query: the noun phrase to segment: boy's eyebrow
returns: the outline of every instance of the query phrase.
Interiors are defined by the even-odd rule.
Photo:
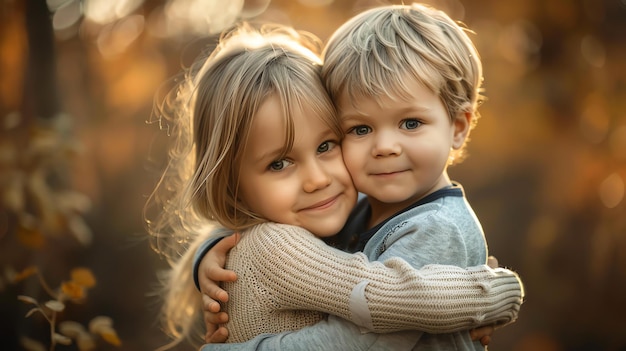
[[[360,121],[368,118],[368,116],[364,115],[356,114],[352,114],[350,115],[342,115],[341,114],[340,119],[342,122],[351,121]]]
[[[339,116],[341,120],[348,119],[358,119],[365,118],[369,117],[369,115],[364,113],[364,112],[354,109],[354,110],[349,111],[349,113],[345,113],[341,112],[340,111]]]
[[[412,105],[403,108],[393,109],[386,109],[386,111],[392,111],[394,115],[400,115],[416,113],[423,113],[428,112],[432,110],[432,108],[427,106]],[[343,120],[369,118],[374,117],[361,111],[355,110],[348,113],[341,113],[340,116],[341,120]]]

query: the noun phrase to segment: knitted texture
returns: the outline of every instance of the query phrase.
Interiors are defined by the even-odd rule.
[[[230,331],[229,342],[243,342],[263,333],[274,333],[298,329],[316,323],[329,313],[354,322],[359,322],[350,309],[350,295],[359,282],[368,281],[365,294],[374,332],[387,332],[407,329],[436,333],[470,329],[480,324],[507,324],[516,319],[524,295],[517,274],[505,269],[492,270],[487,265],[465,269],[452,266],[432,265],[416,270],[403,260],[396,258],[382,262],[369,262],[363,254],[349,254],[328,246],[308,232],[298,227],[266,222],[242,233],[241,240],[229,253],[226,268],[237,272],[238,281],[223,284],[231,298],[223,307],[230,317],[226,326]]]

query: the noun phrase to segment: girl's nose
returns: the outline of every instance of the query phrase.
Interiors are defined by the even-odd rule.
[[[321,163],[317,159],[303,169],[303,185],[304,191],[310,193],[324,188],[331,184],[332,178]]]

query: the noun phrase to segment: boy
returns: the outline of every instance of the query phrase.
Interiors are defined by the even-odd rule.
[[[365,253],[370,260],[382,261],[395,256],[403,257],[415,268],[434,263],[468,267],[486,264],[487,249],[481,226],[466,200],[461,186],[451,182],[447,174],[447,166],[460,159],[470,130],[476,123],[478,106],[482,99],[479,92],[482,81],[482,69],[477,52],[462,28],[442,12],[422,5],[390,5],[373,9],[354,17],[336,31],[325,49],[323,74],[331,97],[338,107],[346,136],[342,143],[344,161],[358,191],[367,195],[357,206],[342,233],[336,238],[338,246]],[[241,345],[212,345],[211,349],[223,347],[307,349],[327,345],[342,349],[485,350],[479,341],[472,341],[468,332],[461,332],[436,335],[411,331],[386,334],[361,334],[354,325],[330,316],[327,320],[299,331],[283,333],[276,336],[261,336]]]

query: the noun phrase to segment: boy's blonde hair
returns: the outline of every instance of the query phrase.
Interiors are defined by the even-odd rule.
[[[350,19],[332,35],[323,53],[324,63],[322,74],[331,97],[336,101],[342,96],[348,98],[357,109],[359,99],[380,99],[383,95],[396,99],[410,99],[413,93],[406,87],[407,79],[415,79],[440,97],[451,120],[460,112],[468,112],[472,114],[471,128],[474,127],[479,116],[477,109],[484,99],[480,93],[483,79],[481,62],[476,49],[466,32],[466,28],[455,22],[444,12],[422,4],[391,5],[370,9]],[[461,155],[462,147],[455,156],[457,161]]]
[[[313,111],[311,118],[320,118],[340,137],[342,132],[337,114],[321,80],[320,40],[308,33],[297,32],[289,27],[267,25],[255,30],[251,25],[243,24],[223,35],[216,48],[206,60],[200,61],[200,66],[192,67],[183,84],[172,93],[177,95],[156,109],[161,117],[173,116],[168,120],[176,140],[170,152],[170,162],[157,188],[148,201],[153,211],[159,211],[155,221],[147,221],[149,231],[156,239],[156,250],[171,258],[172,269],[164,277],[165,302],[162,314],[166,331],[175,339],[171,346],[188,337],[195,344],[201,343],[204,329],[200,296],[194,285],[191,268],[195,251],[201,242],[207,239],[216,226],[232,230],[243,230],[266,220],[244,207],[238,200],[241,157],[246,147],[253,118],[261,104],[270,96],[278,97],[281,102],[287,143],[284,148],[282,157],[291,150],[294,136],[292,114],[306,107]]]

